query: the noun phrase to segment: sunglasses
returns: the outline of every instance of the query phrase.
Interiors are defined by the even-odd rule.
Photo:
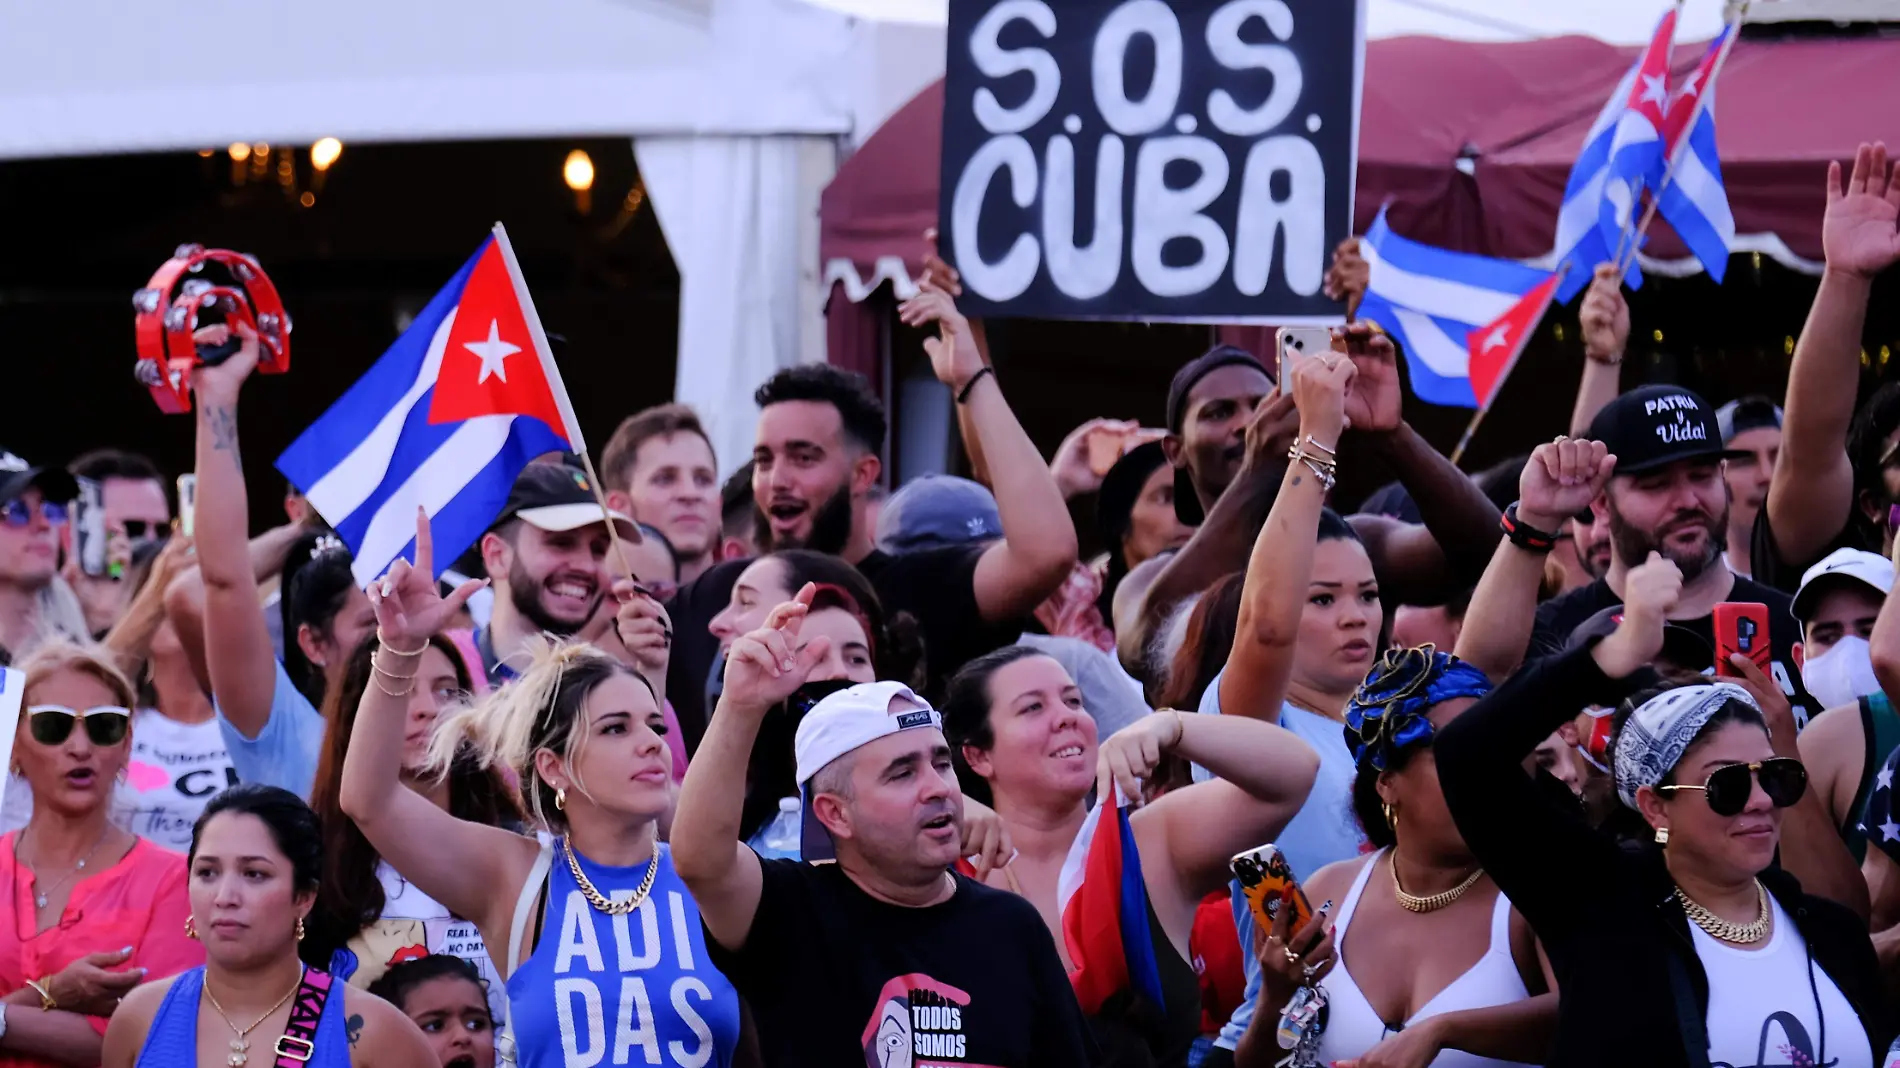
[[[23,528],[30,525],[35,517],[35,510],[22,500],[16,499],[0,505],[0,520],[10,527]],[[65,505],[52,502],[43,502],[39,505],[37,514],[44,519],[47,524],[56,526],[64,523],[67,518],[67,509]]]
[[[1674,785],[1657,787],[1659,791],[1698,790],[1704,792],[1707,804],[1715,814],[1726,817],[1738,815],[1746,806],[1752,793],[1753,782],[1757,780],[1773,805],[1778,808],[1792,807],[1804,796],[1808,781],[1807,771],[1799,759],[1778,757],[1759,762],[1728,765],[1715,769],[1702,785]]]
[[[102,706],[80,711],[58,705],[38,705],[28,708],[30,733],[35,741],[43,745],[52,746],[64,743],[71,734],[75,722],[82,722],[90,743],[100,746],[112,746],[124,741],[128,734],[131,714],[128,709],[116,706]]]
[[[170,533],[170,523],[138,519],[124,519],[120,524],[126,537],[135,542],[159,538]]]

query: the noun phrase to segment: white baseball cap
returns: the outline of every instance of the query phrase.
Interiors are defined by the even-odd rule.
[[[870,743],[902,731],[923,728],[942,729],[941,715],[903,683],[889,681],[855,685],[822,698],[800,721],[794,738],[795,776],[801,793],[802,811],[801,856],[804,861],[829,860],[835,856],[832,838],[812,812],[810,780],[831,762]]]
[[[1820,595],[1818,584],[1830,577],[1860,582],[1883,598],[1888,595],[1894,585],[1895,571],[1893,563],[1879,554],[1851,548],[1842,548],[1834,551],[1805,572],[1792,603],[1792,613],[1804,626]]]

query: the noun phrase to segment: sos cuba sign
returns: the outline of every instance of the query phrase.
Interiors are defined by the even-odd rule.
[[[1350,0],[955,0],[950,5],[940,210],[943,249],[962,274],[966,312],[990,316],[1199,320],[1337,321],[1344,310],[1319,292],[1330,249],[1350,234],[1363,44],[1362,2]]]

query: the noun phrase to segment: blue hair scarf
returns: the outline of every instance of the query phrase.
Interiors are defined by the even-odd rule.
[[[1384,770],[1405,750],[1430,742],[1434,732],[1426,713],[1434,706],[1458,698],[1480,698],[1493,688],[1488,678],[1477,668],[1428,644],[1417,648],[1387,650],[1349,702],[1345,714],[1345,738],[1356,763],[1362,767],[1369,760],[1374,768]]]

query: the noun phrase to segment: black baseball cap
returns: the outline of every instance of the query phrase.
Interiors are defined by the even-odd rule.
[[[1184,427],[1188,395],[1197,383],[1216,370],[1229,366],[1248,366],[1258,369],[1272,382],[1273,375],[1256,355],[1237,346],[1222,344],[1215,347],[1180,368],[1172,378],[1166,401],[1166,428],[1178,438]],[[1185,524],[1196,527],[1205,520],[1205,514],[1194,488],[1191,475],[1185,466],[1175,470],[1174,508],[1178,519]]]
[[[517,517],[543,531],[560,532],[573,530],[604,521],[602,508],[585,473],[566,463],[536,463],[528,464],[517,478],[504,507],[494,526]],[[636,523],[623,513],[609,511],[621,537],[632,543],[640,543],[643,539]]]
[[[63,504],[78,497],[78,486],[73,476],[63,468],[46,468],[31,464],[10,450],[0,446],[0,504],[17,500],[30,488],[39,488],[45,500]]]
[[[1732,443],[1736,436],[1752,430],[1765,428],[1780,429],[1783,424],[1784,413],[1782,409],[1765,396],[1753,395],[1728,402],[1716,410],[1716,418],[1725,445]]]
[[[1674,385],[1648,385],[1620,395],[1603,408],[1591,422],[1587,437],[1603,443],[1616,458],[1616,474],[1638,474],[1683,461],[1724,459],[1742,454],[1726,448],[1712,407],[1696,392]]]

